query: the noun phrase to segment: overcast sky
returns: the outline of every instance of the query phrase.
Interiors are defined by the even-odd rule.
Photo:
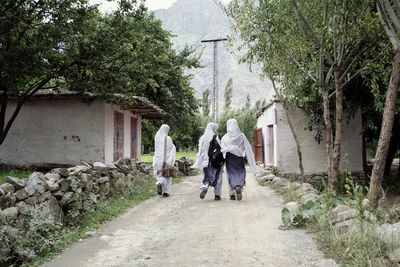
[[[147,5],[150,10],[165,9],[170,7],[173,3],[177,1],[178,0],[146,0]],[[118,1],[112,1],[112,2],[105,0],[90,0],[88,1],[92,4],[100,4],[100,9],[101,11],[106,12],[115,9],[117,4],[115,3]],[[230,0],[222,0],[222,2],[226,3],[230,2]],[[197,0],[200,1],[202,0]]]

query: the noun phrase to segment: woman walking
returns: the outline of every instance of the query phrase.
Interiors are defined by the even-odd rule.
[[[251,146],[247,138],[241,131],[236,120],[235,119],[231,119],[227,121],[227,132],[222,138],[221,150],[223,154],[226,161],[226,166],[230,188],[230,200],[235,200],[236,199],[240,201],[242,198],[242,190],[246,183],[245,179],[246,177],[245,162],[246,164],[246,160],[250,166],[254,175],[258,175],[260,171],[258,166],[257,166],[254,158],[254,154]]]
[[[155,150],[153,160],[153,169],[156,180],[157,193],[165,197],[169,197],[172,183],[172,177],[167,177],[163,176],[163,167],[169,168],[174,166],[175,160],[176,149],[171,138],[168,134],[170,128],[167,124],[163,124],[158,131],[155,136]]]
[[[206,128],[204,134],[200,137],[199,142],[199,150],[197,155],[197,159],[194,165],[195,168],[199,168],[203,169],[204,178],[202,184],[200,188],[201,189],[200,198],[204,199],[209,187],[211,186],[214,187],[214,200],[218,201],[221,200],[222,176],[222,166],[223,162],[211,162],[210,155],[209,153],[213,153],[213,151],[210,151],[210,146],[220,146],[220,141],[216,133],[218,128],[218,124],[214,123],[209,123]],[[214,153],[219,151],[216,147]]]

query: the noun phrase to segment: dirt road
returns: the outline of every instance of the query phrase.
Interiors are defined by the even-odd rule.
[[[99,236],[89,238],[72,246],[56,258],[44,265],[53,267],[104,266],[286,266],[336,266],[331,261],[323,259],[310,235],[302,230],[283,231],[278,229],[281,222],[280,216],[283,203],[280,196],[269,189],[258,185],[252,175],[248,173],[247,185],[241,202],[229,200],[227,189],[227,181],[224,180],[222,201],[213,201],[213,193],[211,189],[204,200],[199,199],[199,184],[201,180],[200,175],[187,178],[181,183],[173,186],[171,198],[154,197],[131,209],[124,215],[104,225],[98,232]]]

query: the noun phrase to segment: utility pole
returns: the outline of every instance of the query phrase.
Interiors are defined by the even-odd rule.
[[[225,38],[221,38],[217,39],[202,40],[201,43],[207,43],[212,42],[213,44],[214,49],[213,66],[214,67],[213,72],[213,113],[214,121],[217,122],[218,120],[219,109],[218,106],[218,100],[219,96],[218,91],[218,42],[224,41],[228,40]]]

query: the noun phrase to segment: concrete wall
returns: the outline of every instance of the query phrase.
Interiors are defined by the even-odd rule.
[[[104,115],[104,102],[96,100],[89,104],[83,102],[78,99],[31,99],[24,105],[14,123],[3,145],[0,146],[0,163],[15,165],[51,163],[58,164],[77,164],[82,160],[89,162],[104,161],[105,152],[104,149],[105,138]],[[15,104],[11,103],[8,107],[8,115],[10,115],[10,110],[14,110]]]
[[[291,131],[288,125],[284,109],[280,103],[274,103],[265,111],[263,115],[258,118],[257,127],[263,128],[264,142],[264,151],[266,151],[266,144],[265,140],[268,140],[266,134],[266,129],[268,124],[274,124],[275,144],[275,160],[274,165],[285,172],[298,172],[298,159],[296,147]],[[299,140],[301,149],[303,156],[303,162],[305,173],[327,172],[327,160],[325,142],[323,141],[319,144],[314,140],[315,133],[305,130],[309,120],[304,111],[300,109],[290,111],[290,117]],[[342,146],[342,152],[341,169],[348,168],[355,172],[363,171],[362,160],[361,113],[359,110],[348,124],[344,124],[344,134]],[[276,111],[276,123],[272,114]]]

